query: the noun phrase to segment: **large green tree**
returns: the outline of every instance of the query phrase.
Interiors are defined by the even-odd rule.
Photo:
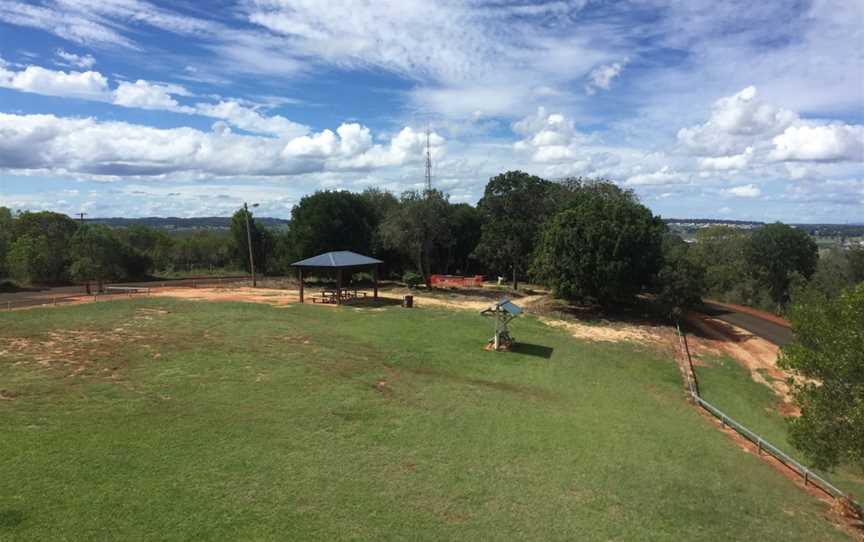
[[[452,243],[448,243],[447,247],[444,272],[448,274],[452,270],[460,274],[468,274],[473,271],[472,264],[476,267],[476,262],[472,256],[480,241],[482,230],[482,214],[477,208],[465,203],[451,205],[449,214],[451,226]]]
[[[14,226],[14,219],[10,209],[4,207],[0,207],[0,278],[4,277],[8,274],[7,255],[13,240]]]
[[[292,210],[290,232],[295,259],[305,258],[329,251],[348,250],[364,254],[371,253],[373,233],[379,217],[369,203],[370,198],[346,191],[320,191],[304,197]]]
[[[128,247],[124,246],[107,226],[96,224],[84,224],[79,227],[71,239],[69,249],[71,263],[70,268],[70,274],[72,279],[77,282],[86,282],[95,281],[100,284],[106,281],[125,278],[127,274],[124,258]]]
[[[557,296],[584,302],[604,305],[629,299],[651,283],[662,262],[661,248],[662,238],[666,229],[664,223],[639,202],[632,192],[622,190],[610,182],[601,181],[582,185],[572,190],[566,208],[551,218],[545,226],[532,269],[534,276],[543,283],[549,285]]]
[[[165,231],[139,224],[135,224],[115,232],[122,241],[134,250],[148,257],[151,265],[148,271],[159,270],[167,270],[172,267],[172,255],[175,241]],[[223,256],[228,249],[224,237],[221,241]]]
[[[857,247],[849,250],[846,254],[849,267],[850,278],[853,283],[857,283],[864,282],[864,247]]]
[[[801,416],[790,420],[790,438],[792,443],[807,454],[818,467],[832,467],[842,464],[855,465],[864,472],[864,282],[832,298],[812,292],[810,296],[793,304],[788,314],[797,338],[781,352],[780,366],[799,376],[794,385],[794,397],[801,409]]]
[[[747,231],[724,225],[718,225],[698,230],[696,234],[696,241],[689,253],[690,259],[697,265],[705,269],[705,283],[706,293],[717,298],[729,301],[745,301],[739,295],[742,283],[742,277],[747,276],[747,267],[744,255],[745,249],[749,235]]]
[[[666,234],[663,239],[662,247],[663,251],[663,264],[656,276],[655,287],[658,304],[669,318],[676,320],[689,308],[700,305],[705,288],[705,269],[689,256],[690,247],[678,235]]]
[[[387,275],[400,275],[403,268],[403,256],[399,251],[388,247],[382,236],[381,226],[389,215],[397,211],[400,204],[398,198],[390,192],[376,188],[369,188],[360,193],[360,197],[365,200],[374,217],[374,227],[372,232],[369,255],[385,262],[381,266],[381,272]]]
[[[436,189],[423,192],[407,191],[402,194],[399,207],[389,215],[381,226],[381,234],[385,246],[399,251],[412,262],[422,276],[427,288],[431,288],[431,274],[435,261],[436,248],[445,247],[451,242],[450,213],[450,206],[445,195]]]
[[[10,258],[13,252],[15,258],[13,273],[13,277],[20,281],[30,283],[59,283],[68,279],[69,254],[68,245],[78,226],[76,222],[65,215],[51,212],[25,212],[18,215],[14,222],[15,242],[10,250]],[[20,243],[16,251],[15,244]]]
[[[525,277],[529,269],[542,225],[549,213],[557,204],[553,194],[557,187],[553,183],[521,171],[509,171],[490,179],[478,204],[482,219],[481,237],[474,254],[484,262],[490,271],[512,277],[513,290],[517,289],[519,280]]]
[[[776,223],[761,227],[751,235],[743,250],[748,267],[748,272],[769,292],[771,299],[778,309],[782,309],[789,297],[790,286],[796,274],[806,279],[810,278],[816,270],[818,255],[817,245],[805,231],[781,223]]]

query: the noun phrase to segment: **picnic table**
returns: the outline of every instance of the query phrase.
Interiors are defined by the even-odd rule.
[[[324,290],[320,293],[312,296],[313,303],[339,303],[338,292],[335,290]],[[360,298],[364,298],[368,296],[368,292],[360,291],[356,288],[351,289],[341,289],[341,302],[349,301]]]

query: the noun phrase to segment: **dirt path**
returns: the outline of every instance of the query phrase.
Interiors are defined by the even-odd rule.
[[[688,323],[695,327],[698,333],[688,335],[688,341],[694,361],[698,365],[707,354],[727,354],[748,370],[753,380],[770,387],[781,401],[779,408],[782,415],[799,414],[798,408],[793,405],[789,387],[786,381],[789,375],[776,366],[780,348],[776,345],[746,330],[716,318],[697,313],[689,313],[687,319]]]

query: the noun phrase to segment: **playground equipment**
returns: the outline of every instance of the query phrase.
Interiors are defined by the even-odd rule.
[[[489,341],[486,348],[497,351],[509,350],[513,343],[513,339],[509,332],[508,323],[524,311],[509,300],[505,299],[494,304],[480,312],[484,316],[494,317],[495,329],[494,335]]]

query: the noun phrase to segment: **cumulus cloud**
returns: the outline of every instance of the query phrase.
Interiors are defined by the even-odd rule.
[[[513,131],[525,138],[514,144],[514,150],[521,152],[529,153],[533,162],[550,163],[572,160],[579,154],[579,146],[587,141],[588,137],[577,131],[573,121],[561,114],[555,113],[547,113],[546,108],[540,107],[535,114],[525,118],[513,124]]]
[[[10,88],[21,91],[53,96],[67,97],[103,101],[107,99],[110,94],[108,80],[102,74],[92,71],[81,72],[72,70],[68,72],[51,70],[36,66],[27,66],[23,71],[11,71],[0,65],[0,87]]]
[[[266,116],[251,108],[243,105],[235,100],[222,100],[216,104],[200,103],[196,104],[194,108],[195,113],[212,118],[223,119],[239,129],[254,133],[274,135],[284,137],[294,137],[305,134],[309,131],[308,127],[278,115]]]
[[[743,198],[756,198],[760,197],[762,193],[760,189],[753,184],[747,184],[733,187],[727,190],[726,189],[726,193],[732,196]]]
[[[626,59],[621,62],[617,62],[597,67],[588,74],[588,81],[585,86],[585,90],[587,94],[592,95],[596,93],[598,89],[609,90],[611,86],[612,80],[620,75],[628,60]]]
[[[94,57],[90,54],[80,55],[68,52],[62,49],[58,49],[54,52],[60,60],[56,62],[61,65],[83,69],[90,69],[95,65],[96,61]]]
[[[157,84],[139,79],[135,82],[120,82],[113,93],[113,103],[119,106],[145,109],[174,111],[179,112],[190,113],[194,111],[192,107],[181,106],[172,95],[188,96],[189,92],[180,85],[171,85]]]
[[[741,170],[746,168],[751,162],[753,155],[754,147],[747,147],[743,153],[736,155],[716,157],[711,157],[703,158],[700,162],[701,169],[706,170],[714,170],[718,171],[733,170]]]
[[[28,66],[22,71],[8,70],[5,63],[0,63],[0,86],[31,93],[74,98],[110,103],[122,107],[169,111],[186,114],[195,114],[226,121],[235,127],[252,133],[273,135],[279,137],[294,137],[305,134],[309,131],[308,127],[278,115],[268,116],[262,114],[254,108],[231,99],[221,100],[217,103],[199,102],[193,106],[181,104],[175,97],[189,97],[193,94],[179,84],[157,83],[139,79],[134,82],[120,81],[112,91],[108,79],[100,73],[93,71],[81,72],[73,71],[67,72],[47,69],[37,66]]]
[[[779,161],[864,161],[864,125],[831,124],[819,126],[790,126],[781,134],[773,138],[774,149],[769,153],[772,159]]]
[[[744,152],[746,148],[754,146],[760,141],[780,133],[787,127],[798,120],[798,114],[762,101],[757,98],[756,87],[750,86],[731,96],[721,98],[714,103],[708,121],[703,124],[678,130],[677,140],[688,149],[707,156],[720,156],[738,154]]]
[[[0,170],[15,172],[38,171],[111,178],[121,176],[158,177],[181,174],[214,177],[243,175],[256,176],[288,176],[314,172],[372,169],[421,161],[425,134],[406,127],[385,144],[374,144],[368,128],[355,124],[343,124],[334,132],[329,130],[288,140],[236,134],[215,125],[212,133],[188,128],[161,129],[120,122],[102,122],[89,118],[67,118],[50,115],[16,115],[0,113]],[[445,141],[436,133],[430,138],[435,155],[443,155]]]

